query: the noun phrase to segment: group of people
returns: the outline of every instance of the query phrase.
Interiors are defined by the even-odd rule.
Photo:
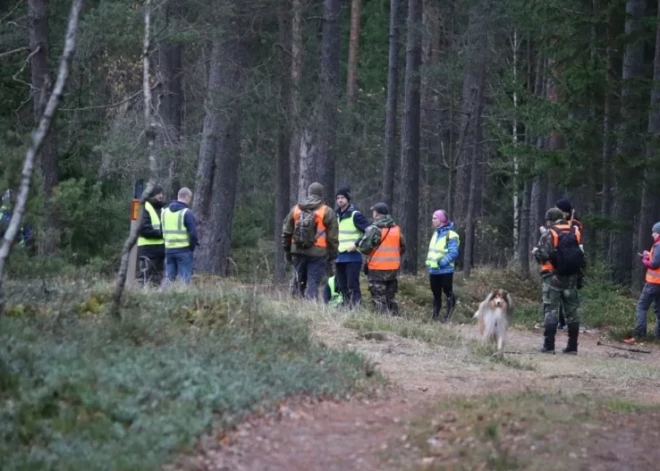
[[[321,282],[327,271],[333,272],[323,290],[324,302],[352,309],[361,303],[360,273],[365,272],[373,306],[380,313],[399,314],[399,308],[395,299],[398,288],[398,275],[406,245],[401,229],[394,221],[385,202],[371,206],[372,223],[352,204],[350,187],[340,187],[336,193],[337,209],[332,209],[323,201],[323,185],[315,182],[310,185],[307,192],[307,198],[295,205],[286,217],[283,224],[282,243],[287,261],[294,266],[294,277],[292,283],[292,295],[317,300]],[[433,213],[432,222],[434,229],[429,246],[426,262],[434,299],[432,318],[445,322],[450,318],[456,305],[456,297],[453,291],[453,276],[459,252],[459,237],[445,210],[438,210]],[[443,292],[447,299],[446,313],[441,316]]]

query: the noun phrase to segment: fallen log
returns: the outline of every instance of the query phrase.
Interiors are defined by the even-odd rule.
[[[603,346],[620,350],[636,353],[642,353],[651,354],[652,352],[650,351],[631,348],[626,348],[613,345],[605,344],[599,341],[597,343],[598,346]]]

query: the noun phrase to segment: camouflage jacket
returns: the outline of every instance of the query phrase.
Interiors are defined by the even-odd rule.
[[[385,215],[373,222],[366,230],[364,235],[358,242],[358,250],[365,255],[369,256],[381,242],[381,229],[392,227],[396,225],[390,215]],[[398,270],[370,270],[368,276],[370,280],[381,281],[387,281],[397,279]],[[400,254],[402,257],[406,250],[405,240],[402,233],[400,239]]]
[[[550,231],[547,228],[540,238],[534,255],[537,262],[541,265],[552,260],[555,250],[553,243],[553,239]],[[543,276],[544,282],[549,282],[554,287],[560,289],[576,289],[577,287],[579,275],[561,276],[553,273],[549,273]],[[554,222],[553,225],[567,224],[567,220],[561,219]]]

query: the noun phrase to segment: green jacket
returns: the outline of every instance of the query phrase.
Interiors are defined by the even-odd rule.
[[[540,237],[534,257],[540,265],[551,260],[555,250],[551,233],[548,228]],[[548,273],[542,278],[552,286],[559,289],[577,289],[578,275],[561,276]],[[565,219],[555,220],[553,225],[568,224]]]
[[[294,206],[284,220],[282,234],[282,245],[285,253],[289,253],[328,258],[330,260],[335,260],[337,256],[339,243],[338,236],[338,226],[337,217],[333,209],[328,206],[326,209],[323,221],[326,228],[326,234],[327,248],[315,246],[305,250],[299,250],[291,241],[294,231],[295,224],[293,218]],[[303,202],[299,203],[301,210],[308,209],[316,210],[325,204],[318,196],[311,196]]]
[[[358,250],[362,253],[367,256],[372,253],[381,241],[381,229],[395,226],[394,220],[389,215],[385,215],[375,220],[367,229],[363,237],[358,242]],[[368,277],[373,280],[387,281],[397,279],[398,270],[370,270]],[[402,257],[406,250],[405,238],[401,233],[400,242],[400,254]]]

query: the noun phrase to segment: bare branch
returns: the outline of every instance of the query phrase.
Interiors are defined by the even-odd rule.
[[[1,53],[0,54],[0,58],[11,55],[15,53],[21,52],[24,51],[29,50],[29,47],[25,46]]]
[[[71,63],[75,53],[78,27],[80,12],[82,8],[83,0],[73,0],[67,30],[64,49],[59,68],[57,79],[44,111],[40,118],[38,126],[32,133],[32,143],[26,154],[22,172],[22,176],[15,207],[7,230],[0,246],[0,316],[4,308],[4,298],[1,293],[4,268],[10,254],[11,248],[20,228],[27,203],[30,187],[30,183],[34,168],[34,162],[42,147],[45,139],[48,134],[62,98],[64,89],[69,76]]]

